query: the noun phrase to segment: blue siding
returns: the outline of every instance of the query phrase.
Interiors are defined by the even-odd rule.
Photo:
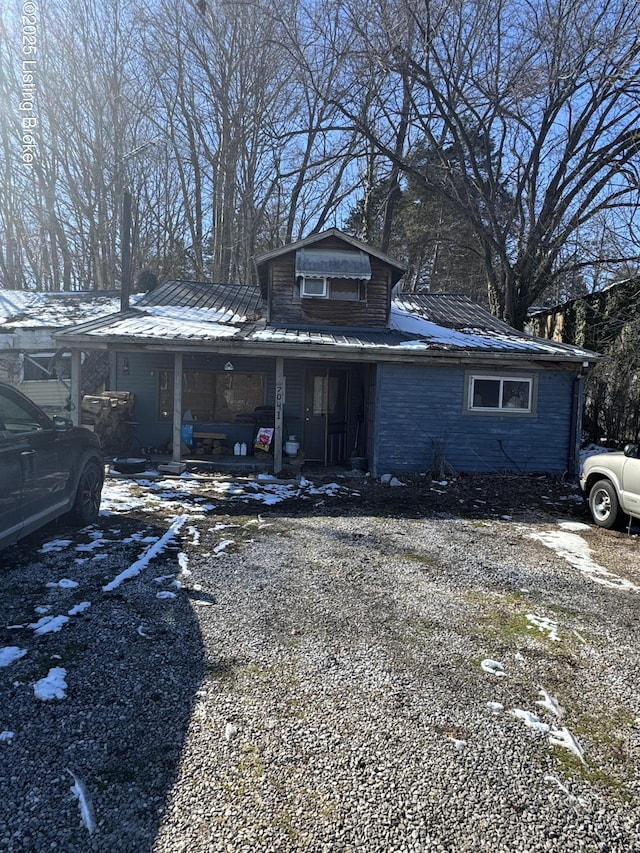
[[[374,462],[375,473],[424,471],[431,470],[435,452],[443,454],[446,462],[459,472],[493,472],[510,471],[562,473],[568,469],[568,455],[572,431],[571,409],[574,373],[560,370],[538,371],[537,410],[531,417],[469,414],[464,412],[465,369],[411,365],[379,364],[376,392],[376,450]],[[505,370],[505,374],[522,372]]]
[[[572,399],[574,372],[562,370],[537,370],[537,409],[531,417],[469,414],[464,411],[465,368],[382,363],[371,375],[376,388],[371,387],[368,444],[370,467],[375,474],[427,471],[433,467],[434,454],[441,454],[453,469],[460,472],[492,472],[511,471],[561,473],[571,468],[568,461],[572,435]],[[165,446],[171,441],[172,425],[158,418],[157,382],[159,369],[173,370],[172,353],[130,353],[114,353],[112,360],[112,389],[129,390],[135,394],[136,439],[140,446]],[[285,359],[284,370],[286,379],[285,432],[304,440],[304,387],[305,369],[328,366],[327,362]],[[235,370],[267,373],[267,405],[273,404],[275,383],[275,358],[244,358],[232,356]],[[186,353],[183,362],[185,369],[223,370],[228,356]],[[253,440],[253,428],[247,425],[219,424],[211,427],[228,435],[227,444]],[[352,386],[351,419],[354,425],[357,390],[364,378],[361,368],[351,365],[359,378]],[[349,365],[332,363],[332,367]]]
[[[131,352],[115,354],[112,363],[112,390],[134,392],[134,417],[136,422],[135,437],[137,443],[142,447],[150,446],[159,447],[170,443],[172,435],[172,424],[159,421],[157,396],[158,370],[173,370],[173,355],[162,353],[146,354]]]

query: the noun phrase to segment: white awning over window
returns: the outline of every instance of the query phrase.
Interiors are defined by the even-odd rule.
[[[320,249],[307,248],[298,250],[296,254],[295,270],[296,276],[319,278],[371,280],[370,260],[368,255],[360,251]]]

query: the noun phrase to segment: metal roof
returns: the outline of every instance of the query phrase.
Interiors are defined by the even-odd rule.
[[[467,296],[459,294],[432,294],[400,294],[395,301],[413,313],[417,313],[422,317],[442,326],[453,329],[475,328],[507,333],[516,333],[513,328],[493,315],[486,309],[470,300]]]
[[[250,340],[258,342],[267,342],[287,344],[300,344],[320,346],[359,348],[373,348],[398,347],[410,340],[410,336],[396,330],[351,330],[300,328],[294,328],[274,326],[269,325],[254,331],[250,336]]]
[[[336,228],[331,228],[322,232],[314,233],[294,243],[283,246],[256,257],[255,260],[257,267],[261,267],[270,260],[280,256],[314,244],[330,238],[338,238],[346,244],[364,252],[370,256],[375,257],[393,268],[399,273],[404,273],[407,269],[406,265],[391,258],[383,252]]]
[[[389,357],[416,360],[429,356],[495,358],[499,356],[532,358],[550,361],[592,361],[598,358],[596,354],[581,348],[531,336],[515,330],[463,296],[439,294],[403,295],[392,301],[390,329],[379,329],[297,326],[267,322],[264,302],[257,287],[213,284],[188,281],[170,281],[149,292],[127,311],[89,321],[59,334],[59,343],[105,346],[124,346],[135,343],[150,346],[224,348],[246,345],[248,353],[261,347],[270,352],[278,349],[299,352],[328,348],[340,353],[369,351],[367,358],[375,358],[376,351]]]
[[[140,298],[136,307],[143,309],[150,306],[180,306],[192,308],[206,308],[239,316],[261,312],[263,303],[259,288],[254,285],[229,285],[183,280],[168,280]]]

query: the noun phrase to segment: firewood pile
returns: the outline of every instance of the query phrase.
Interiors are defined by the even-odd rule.
[[[110,455],[126,452],[130,449],[133,440],[136,425],[133,418],[134,394],[128,391],[105,391],[98,395],[85,395],[82,400],[82,425],[88,427],[94,431],[100,439],[104,453]]]

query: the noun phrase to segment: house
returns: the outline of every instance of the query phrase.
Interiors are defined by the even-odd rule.
[[[43,292],[0,290],[0,379],[15,386],[51,414],[64,414],[68,407],[70,390],[71,358],[69,352],[59,350],[54,335],[64,327],[76,324],[86,319],[114,313],[120,303],[119,296],[116,292]],[[103,353],[97,352],[90,355],[85,353],[82,360],[82,383],[85,388],[92,391],[102,388],[108,376],[108,364]]]
[[[579,431],[583,377],[598,355],[583,348],[538,339],[513,329],[464,297],[438,294],[394,295],[405,268],[383,253],[333,228],[256,258],[259,286],[168,280],[145,294],[129,309],[94,319],[57,334],[58,346],[72,353],[72,399],[77,402],[80,392],[77,376],[82,351],[105,350],[111,358],[111,389],[135,393],[138,439],[143,446],[171,445],[174,461],[180,461],[185,436],[196,450],[231,452],[235,444],[246,443],[250,453],[258,427],[270,427],[274,471],[282,470],[284,441],[299,441],[305,461],[323,465],[345,464],[351,457],[366,458],[371,473],[432,471],[443,466],[466,472],[520,471],[573,472]]]

